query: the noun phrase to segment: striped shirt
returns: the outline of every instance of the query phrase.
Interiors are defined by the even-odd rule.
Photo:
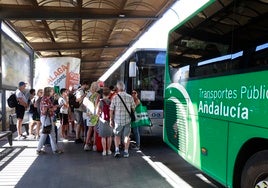
[[[115,95],[112,99],[110,107],[111,108],[109,109],[114,111],[114,122],[119,125],[123,125],[121,126],[127,125],[131,123],[131,119],[130,116],[121,100],[118,95]],[[125,103],[130,113],[131,109],[135,109],[135,104],[133,99],[131,95],[130,95],[125,92],[121,92],[117,93],[119,94]]]

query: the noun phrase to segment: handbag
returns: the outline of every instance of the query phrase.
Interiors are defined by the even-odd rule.
[[[50,134],[52,129],[52,125],[46,125],[48,126],[44,126],[42,130],[42,133],[45,134]]]
[[[48,111],[45,118],[45,125],[43,126],[42,133],[45,134],[50,134],[52,129],[52,124],[46,125],[46,120],[48,116]],[[51,122],[51,117],[50,119],[50,124]]]
[[[131,107],[131,112],[129,112],[128,107],[127,109],[126,105],[120,95],[118,94],[119,97],[125,107],[131,118],[131,122],[135,122],[136,120],[135,113],[132,109]]]
[[[136,107],[135,111],[136,117],[136,121],[131,123],[131,126],[132,128],[140,126],[146,126],[151,127],[152,125],[152,123],[149,117],[148,110],[147,112],[147,107],[142,105],[141,103]]]

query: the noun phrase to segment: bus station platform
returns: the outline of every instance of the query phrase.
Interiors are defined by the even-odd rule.
[[[166,145],[159,136],[143,136],[141,139],[141,150],[130,149],[130,154],[129,158],[114,158],[113,155],[109,156],[102,156],[102,152],[86,151],[83,150],[83,144],[75,144],[73,140],[65,142],[59,140],[58,145],[65,152],[62,154],[53,154],[50,148],[46,148],[47,154],[36,155],[36,148],[39,141],[30,139],[20,140],[13,140],[13,147],[9,146],[7,139],[0,139],[0,188],[12,187],[23,188],[35,187],[42,188],[81,188],[85,187],[94,188],[119,188],[123,187],[134,188],[172,188],[170,187],[183,188],[193,187],[200,188],[213,188],[221,186],[211,182],[198,170],[187,163]]]

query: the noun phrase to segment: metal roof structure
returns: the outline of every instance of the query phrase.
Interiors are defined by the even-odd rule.
[[[95,81],[145,32],[155,22],[177,1],[175,0],[0,0],[0,18],[12,28],[40,57],[76,57],[81,59],[81,64],[80,68],[81,80]]]

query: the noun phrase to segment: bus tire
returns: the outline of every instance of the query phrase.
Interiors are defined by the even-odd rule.
[[[264,151],[257,152],[257,153],[250,157],[246,163],[245,167],[243,169],[241,179],[241,188],[250,188],[257,187],[258,184],[260,186],[258,187],[263,187],[264,185],[268,183],[268,150],[264,150]]]

